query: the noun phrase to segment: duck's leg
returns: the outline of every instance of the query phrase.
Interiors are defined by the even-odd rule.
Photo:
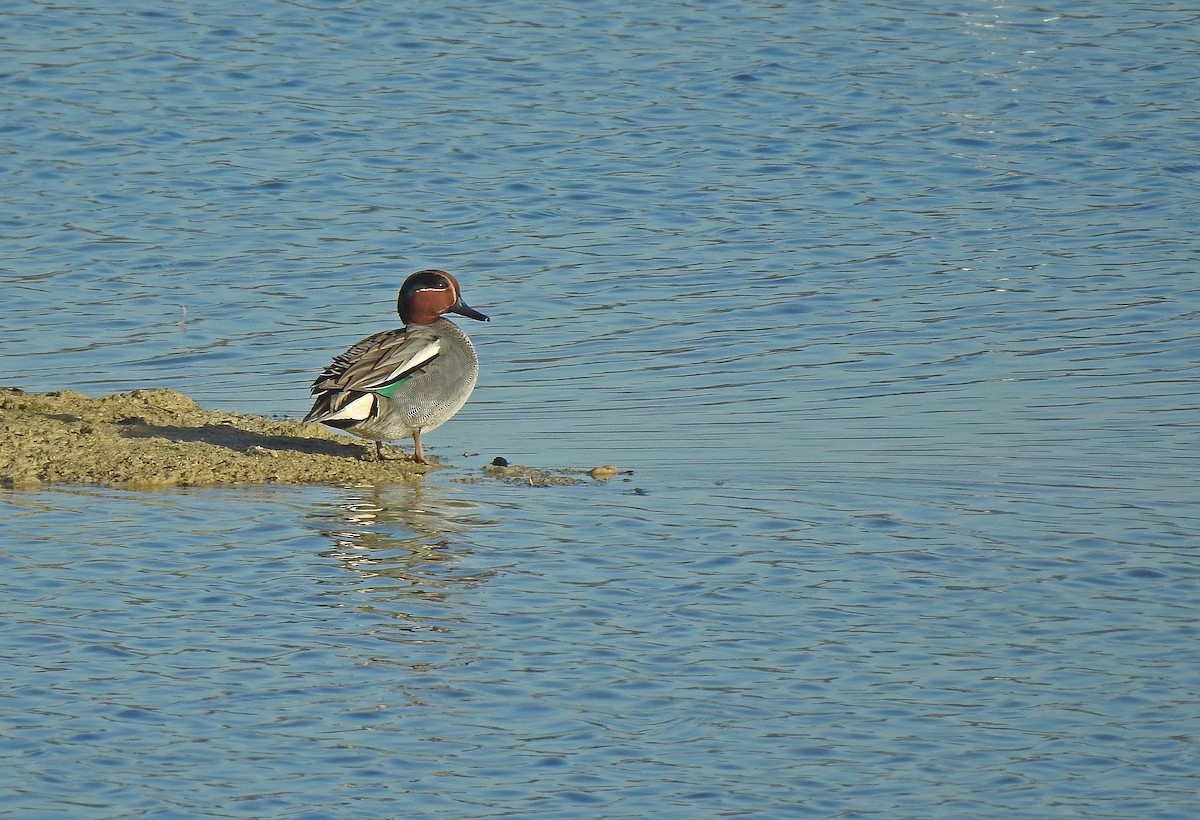
[[[378,439],[375,443],[377,461],[381,462],[386,460],[383,451],[382,444]]]
[[[414,446],[414,461],[423,464],[429,464],[430,462],[426,460],[420,436],[420,430],[416,430],[413,434]]]

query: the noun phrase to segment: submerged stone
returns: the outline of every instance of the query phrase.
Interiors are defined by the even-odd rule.
[[[11,388],[0,388],[0,487],[36,486],[41,483],[69,483],[127,487],[234,484],[391,483],[415,481],[428,469],[404,455],[380,462],[363,459],[373,448],[340,437],[319,425],[204,409],[188,397],[167,389],[148,389],[96,398],[69,391],[34,394]]]

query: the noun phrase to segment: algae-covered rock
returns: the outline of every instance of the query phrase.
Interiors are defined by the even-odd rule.
[[[489,477],[515,484],[539,487],[571,485],[584,483],[583,479],[577,477],[578,470],[568,469],[553,470],[514,465],[509,465],[504,459],[496,459],[503,464],[492,463],[483,467],[482,472]]]
[[[596,467],[586,471],[575,468],[565,468],[549,469],[510,464],[504,457],[497,457],[489,464],[482,467],[482,473],[489,478],[517,485],[540,487],[575,485],[586,483],[579,475],[586,475],[600,482],[620,473],[632,474],[632,471],[622,471],[615,467],[609,466]],[[458,478],[458,482],[471,483],[476,479],[470,478]]]
[[[324,426],[204,409],[188,397],[166,389],[139,390],[95,399],[70,391],[34,394],[11,388],[0,388],[0,486],[15,487],[51,483],[81,483],[111,486],[149,486],[284,483],[388,483],[412,481],[428,469],[402,455],[383,462],[363,460],[370,449],[329,432]]]

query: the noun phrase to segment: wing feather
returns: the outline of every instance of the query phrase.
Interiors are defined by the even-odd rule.
[[[311,421],[352,423],[365,420],[375,408],[373,392],[383,390],[419,372],[440,354],[441,345],[436,336],[401,328],[381,332],[365,338],[335,358],[311,384],[311,393],[318,398],[304,420]]]
[[[331,390],[347,390],[364,391],[384,388],[414,373],[437,357],[442,347],[437,339],[409,333],[401,328],[376,334],[361,341],[339,356],[317,377],[312,386],[313,393]]]

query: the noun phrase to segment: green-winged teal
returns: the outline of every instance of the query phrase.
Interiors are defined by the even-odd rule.
[[[427,464],[420,435],[445,423],[462,408],[477,383],[479,363],[469,336],[441,315],[450,312],[485,322],[490,318],[468,306],[462,299],[458,280],[444,271],[432,269],[415,273],[403,283],[396,306],[405,327],[381,332],[365,338],[334,359],[311,385],[316,402],[303,421],[323,423],[375,441],[377,458],[383,458],[381,441],[412,436],[415,462]]]

